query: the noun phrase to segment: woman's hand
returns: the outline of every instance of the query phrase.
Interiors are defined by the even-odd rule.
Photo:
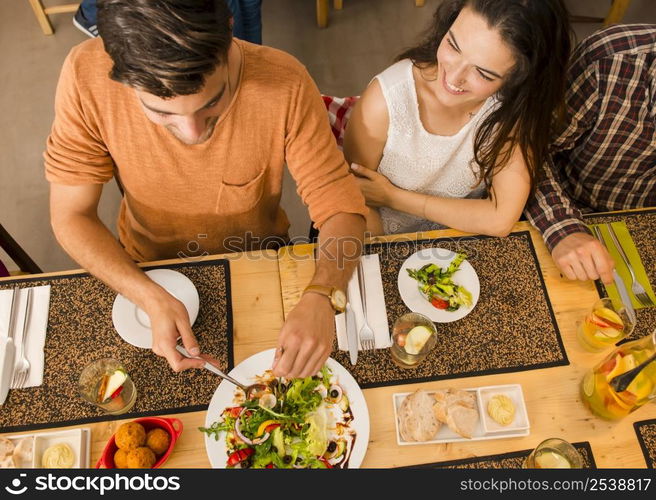
[[[375,171],[354,163],[350,167],[356,175],[356,179],[361,190],[366,200],[367,205],[374,207],[390,206],[390,201],[394,194],[396,187],[383,175]]]

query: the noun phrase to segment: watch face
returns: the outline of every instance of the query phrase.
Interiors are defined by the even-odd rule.
[[[338,289],[335,289],[333,295],[333,301],[336,308],[343,311],[345,309],[346,305],[346,296],[344,292]]]

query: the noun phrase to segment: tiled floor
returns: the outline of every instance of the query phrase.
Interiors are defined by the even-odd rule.
[[[72,26],[70,13],[52,16],[55,36],[43,36],[27,0],[0,0],[0,45],[2,52],[0,67],[0,213],[0,221],[45,271],[53,271],[77,267],[60,248],[50,230],[48,210],[48,185],[43,176],[42,153],[53,117],[54,93],[61,64],[72,46],[84,40],[85,36]],[[426,0],[426,7],[416,8],[413,0],[344,0],[344,10],[331,12],[330,26],[322,31],[314,25],[315,0],[264,0],[264,43],[293,53],[305,64],[323,92],[334,95],[351,95],[359,93],[376,73],[385,68],[399,51],[413,42],[426,24],[439,0]],[[283,201],[292,222],[292,235],[306,234],[309,224],[306,210],[295,194],[294,182],[286,178]],[[656,23],[656,11],[653,0],[633,0],[624,22]],[[118,207],[119,193],[112,183],[105,188],[100,211],[102,219],[113,229]],[[603,15],[610,2],[605,0],[566,0],[571,11],[576,14]],[[600,25],[579,23],[575,28],[578,38],[584,37]],[[67,3],[71,0],[43,0],[48,5]]]

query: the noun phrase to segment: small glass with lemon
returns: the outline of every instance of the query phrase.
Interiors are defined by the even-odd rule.
[[[611,379],[635,368],[650,357],[656,352],[656,330],[652,335],[630,342],[625,343],[615,350],[605,359],[584,376],[581,386],[581,394],[583,402],[593,413],[604,419],[613,420],[621,419],[642,406],[649,401],[656,398],[656,362],[652,362],[643,368],[624,391],[616,392],[610,384]]]
[[[398,318],[394,324],[392,336],[392,344],[390,350],[391,357],[394,363],[401,368],[408,369],[416,368],[419,363],[424,360],[430,351],[435,347],[437,340],[437,332],[434,323],[427,317],[418,313],[408,313]]]
[[[538,445],[525,460],[522,468],[539,469],[579,469],[583,467],[583,459],[575,447],[566,441],[558,438],[549,438]]]
[[[631,321],[624,307],[616,308],[610,299],[605,298],[597,301],[590,312],[583,321],[579,324],[577,333],[579,341],[586,350],[593,352],[597,352],[615,344],[630,334],[635,326],[635,323]]]

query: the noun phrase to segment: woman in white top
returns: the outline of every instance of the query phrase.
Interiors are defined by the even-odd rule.
[[[546,156],[553,120],[563,106],[564,76],[570,50],[570,30],[566,8],[561,0],[444,0],[439,6],[423,43],[403,53],[395,64],[374,78],[353,111],[346,130],[344,152],[356,175],[371,211],[367,221],[368,230],[373,234],[413,232],[447,226],[467,232],[505,237],[519,218]]]

